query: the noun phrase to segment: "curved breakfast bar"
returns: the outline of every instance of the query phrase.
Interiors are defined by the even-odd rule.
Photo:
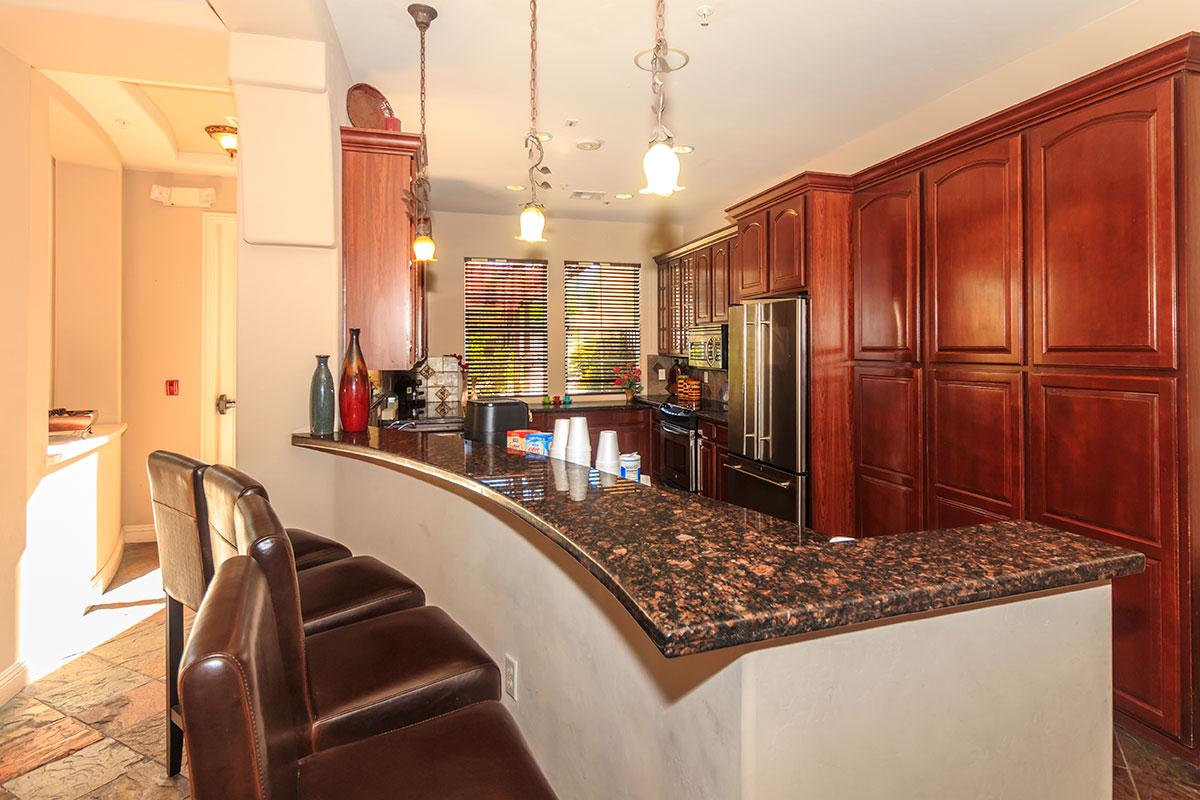
[[[1111,782],[1110,581],[1145,568],[1141,554],[1019,521],[841,542],[788,523],[703,497],[627,482],[572,464],[469,441],[456,434],[372,429],[328,438],[295,434],[293,445],[344,457],[338,468],[338,537],[358,551],[374,552],[412,575],[504,664],[506,654],[520,660],[523,688],[509,703],[557,790],[569,797],[889,797],[885,787],[907,780],[915,796],[969,797],[982,784],[1002,789],[995,796],[1098,797]],[[871,778],[861,771],[862,748],[870,748]]]

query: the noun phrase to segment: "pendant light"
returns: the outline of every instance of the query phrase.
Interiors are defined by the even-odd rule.
[[[437,10],[425,4],[411,4],[407,9],[419,30],[420,100],[420,128],[421,146],[418,155],[418,171],[412,185],[411,197],[411,211],[416,227],[416,235],[412,242],[413,256],[417,262],[426,263],[435,261],[436,245],[432,236],[429,204],[430,184],[428,177],[428,150],[426,138],[426,33],[431,23],[438,15]]]
[[[551,170],[542,164],[544,157],[543,140],[537,129],[537,0],[530,0],[530,126],[525,138],[525,144],[531,164],[529,170],[530,201],[524,204],[519,218],[520,232],[516,239],[531,243],[544,242],[543,233],[546,221],[543,205],[538,202],[537,194],[538,188],[550,190],[551,186],[543,177],[551,174]]]
[[[662,119],[666,103],[663,73],[667,67],[668,50],[665,34],[665,0],[656,0],[656,25],[654,46],[651,57],[651,87],[654,100],[651,108],[655,114],[656,124],[649,142],[649,147],[643,158],[643,169],[647,184],[639,193],[667,197],[685,188],[678,185],[680,166],[679,158],[675,151],[673,134],[663,123]]]

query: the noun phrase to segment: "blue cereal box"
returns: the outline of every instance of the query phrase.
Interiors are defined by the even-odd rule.
[[[525,452],[532,454],[548,456],[554,434],[546,432],[531,432],[525,435]]]

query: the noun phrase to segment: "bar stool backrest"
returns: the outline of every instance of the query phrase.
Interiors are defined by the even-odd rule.
[[[209,464],[175,453],[161,450],[150,453],[147,461],[153,517],[163,584],[166,593],[184,605],[194,610],[199,608],[214,568],[208,536],[202,534],[209,529],[202,481]]]
[[[269,583],[255,559],[242,556],[228,559],[219,568],[194,623],[180,673],[180,689],[193,797],[197,800],[299,800],[298,760],[306,754],[312,727],[289,692]]]
[[[203,492],[207,505],[209,538],[214,566],[218,567],[223,561],[240,553],[246,554],[245,548],[239,545],[236,532],[236,510],[239,499],[249,495],[257,495],[268,500],[266,488],[252,477],[232,467],[215,463],[205,473],[203,479]]]

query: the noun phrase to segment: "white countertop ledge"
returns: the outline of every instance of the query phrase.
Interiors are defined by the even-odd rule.
[[[47,447],[46,467],[55,467],[93,452],[122,436],[127,429],[127,423],[114,423],[93,425],[91,435],[83,438],[73,439],[49,443]]]

